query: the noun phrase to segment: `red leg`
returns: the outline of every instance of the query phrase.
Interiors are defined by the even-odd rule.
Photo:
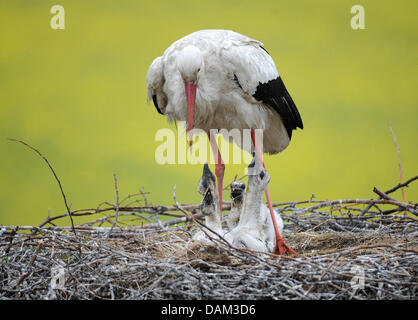
[[[218,191],[219,197],[219,204],[220,212],[222,213],[222,197],[223,185],[223,181],[225,166],[220,153],[214,136],[213,135],[208,133],[208,137],[210,142],[214,157],[215,161],[215,174],[217,178]],[[222,214],[221,216],[222,219]]]
[[[271,216],[273,223],[274,228],[276,237],[276,246],[274,254],[275,253],[281,255],[288,253],[296,254],[291,248],[287,246],[287,245],[279,233],[272,204],[269,192],[268,187],[265,189],[265,193],[268,204],[268,206]],[[264,161],[263,163],[262,157],[258,148],[255,141],[255,137],[254,130],[251,130],[251,135],[255,150],[258,157],[264,168],[265,168]]]

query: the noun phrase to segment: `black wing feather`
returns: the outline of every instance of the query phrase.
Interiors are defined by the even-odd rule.
[[[152,96],[153,102],[153,103],[159,114],[164,115],[164,113],[159,109],[157,100],[157,96],[155,95]]]
[[[279,76],[278,78],[271,80],[266,83],[259,83],[253,96],[255,99],[271,106],[274,110],[278,112],[281,118],[290,139],[292,135],[292,130],[296,129],[297,127],[303,129],[303,125],[301,117],[297,108],[286,88],[281,78]]]

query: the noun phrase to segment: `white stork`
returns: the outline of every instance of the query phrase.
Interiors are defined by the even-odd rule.
[[[261,162],[262,158],[255,141],[254,129],[263,129],[263,151],[271,154],[275,154],[285,149],[289,143],[294,129],[303,127],[300,115],[281,78],[271,57],[263,47],[261,42],[229,30],[201,30],[186,36],[176,41],[165,50],[164,54],[153,61],[147,73],[147,84],[148,100],[152,99],[158,112],[166,116],[169,121],[186,121],[190,135],[194,127],[199,128],[207,132],[215,158],[215,174],[217,178],[220,208],[222,208],[222,187],[225,166],[214,138],[210,133],[210,129],[251,129],[254,148]],[[268,189],[265,192],[276,235],[276,253],[294,252],[285,244],[278,231]],[[234,141],[241,147],[241,141]]]

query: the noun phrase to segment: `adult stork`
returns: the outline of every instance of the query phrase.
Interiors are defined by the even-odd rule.
[[[279,153],[287,147],[292,136],[292,131],[298,127],[303,129],[301,117],[278,72],[273,60],[261,42],[229,30],[201,30],[186,36],[176,41],[165,50],[164,54],[153,61],[147,73],[147,84],[148,100],[152,100],[158,112],[166,116],[169,121],[187,121],[188,130],[191,138],[193,128],[200,128],[207,133],[215,158],[215,174],[217,178],[220,208],[222,208],[222,189],[225,166],[214,138],[210,132],[211,129],[250,129],[253,146],[262,164],[262,156],[256,142],[254,129],[263,129],[263,152],[270,154]],[[265,192],[276,235],[276,253],[294,252],[288,247],[279,234],[268,188]],[[246,144],[233,140],[243,149]]]

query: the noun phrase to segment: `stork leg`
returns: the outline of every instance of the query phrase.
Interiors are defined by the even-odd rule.
[[[218,147],[215,138],[212,133],[208,133],[208,137],[210,142],[214,157],[215,163],[215,174],[217,178],[217,182],[219,198],[219,206],[221,214],[221,220],[222,218],[222,202],[223,180],[225,168],[225,165],[223,161]]]
[[[271,216],[275,232],[276,239],[276,243],[275,254],[284,255],[282,254],[289,253],[296,254],[291,248],[287,246],[287,245],[279,233],[272,204],[268,188],[266,186],[265,193],[268,204],[268,206]],[[260,153],[256,144],[254,131],[252,128],[251,132],[251,136],[257,156],[265,169],[265,166]]]

